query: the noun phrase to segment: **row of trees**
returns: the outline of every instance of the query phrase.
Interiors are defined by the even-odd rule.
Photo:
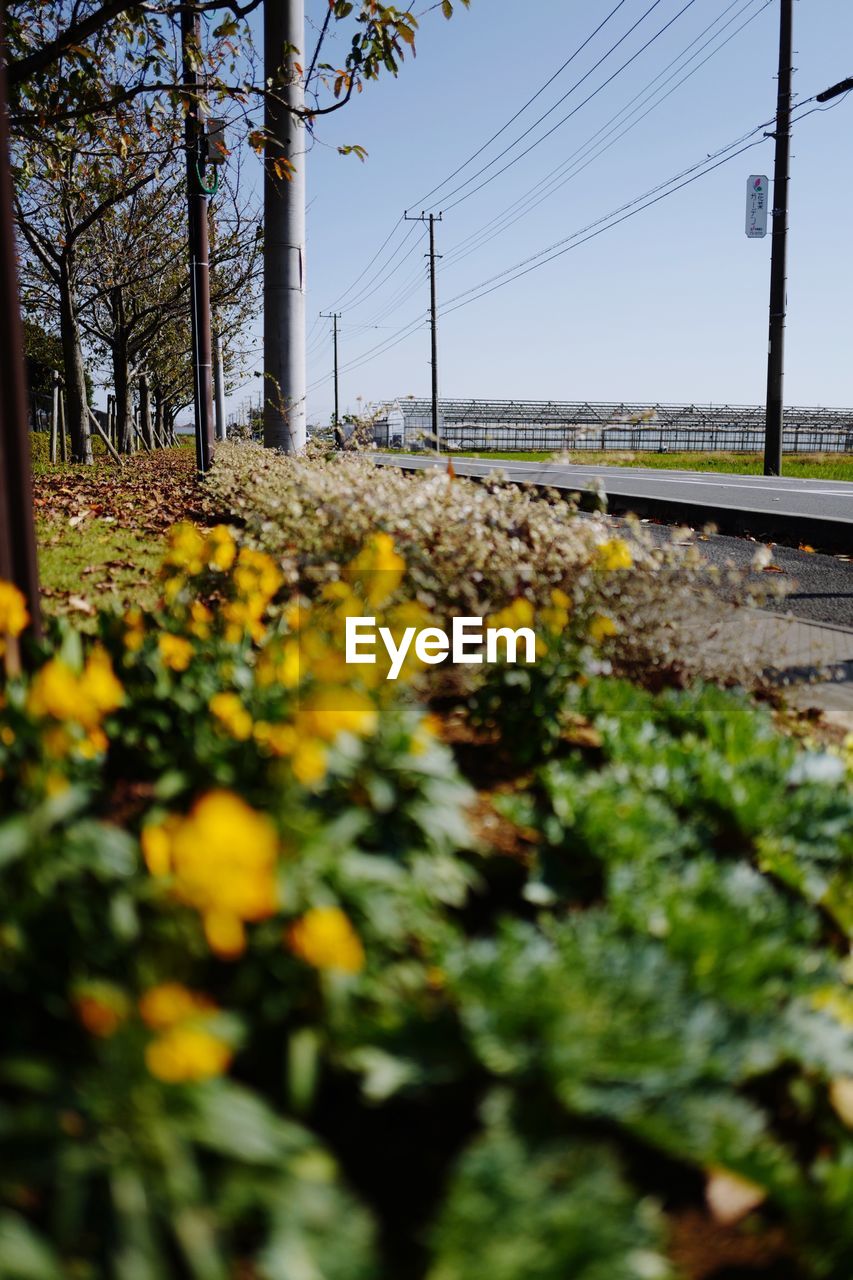
[[[19,233],[22,298],[25,316],[59,335],[72,456],[77,462],[91,462],[91,418],[86,379],[86,364],[106,371],[115,396],[119,449],[130,452],[134,433],[134,401],[138,402],[143,438],[153,441],[152,423],[168,432],[177,412],[193,399],[190,353],[190,296],[186,242],[186,177],[181,104],[164,97],[157,108],[134,99],[72,134],[22,127],[13,141],[16,221]],[[227,351],[256,301],[262,243],[257,208],[240,191],[242,150],[237,150],[228,165],[221,166],[222,180],[210,204],[211,238],[211,297],[214,323]],[[91,41],[91,53],[116,90],[131,76],[125,40],[113,43],[104,37]]]

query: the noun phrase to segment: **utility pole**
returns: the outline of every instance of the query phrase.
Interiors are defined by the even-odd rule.
[[[40,605],[36,547],[32,502],[32,485],[27,396],[14,231],[5,56],[4,6],[0,6],[0,578],[13,582],[24,595],[29,613],[31,634],[41,637]],[[17,664],[17,648],[14,640],[6,644],[5,662],[11,672]]]
[[[304,58],[304,0],[265,0],[264,15],[265,75],[268,88],[265,101],[265,124],[268,136],[265,163],[264,321],[264,445],[290,454],[303,449],[306,438],[305,276],[305,205],[307,149],[305,144],[303,72],[299,64]]]
[[[207,157],[206,139],[199,101],[200,81],[197,69],[201,40],[201,24],[199,12],[192,3],[181,8],[181,23],[183,58],[183,76],[188,98],[185,127],[190,265],[190,286],[194,404],[197,471],[203,476],[210,470],[213,450],[212,352],[211,343],[209,250],[207,192],[204,183],[204,173]]]
[[[343,438],[340,427],[339,406],[339,370],[338,347],[338,321],[341,317],[341,313],[320,313],[321,318],[332,319],[333,323],[334,378],[334,431],[335,445],[337,449],[343,449]]]
[[[429,227],[430,296],[431,348],[432,394],[432,436],[436,452],[440,452],[440,437],[438,403],[438,363],[437,318],[436,260],[442,256],[435,253],[435,221],[443,221],[443,213],[426,215],[423,211],[419,216],[410,216],[404,211],[405,220],[428,223]]]
[[[214,389],[216,440],[221,441],[227,440],[227,430],[225,416],[225,398],[223,358],[221,337],[218,331],[214,334],[213,343],[214,365]]]
[[[789,222],[790,150],[793,66],[793,0],[780,0],[780,38],[772,222],[771,272],[764,470],[765,476],[779,476],[782,472],[784,351],[787,299],[787,245]]]

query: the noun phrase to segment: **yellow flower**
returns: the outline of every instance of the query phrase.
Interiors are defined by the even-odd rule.
[[[277,684],[287,689],[296,688],[300,682],[301,656],[299,642],[289,639],[282,647],[270,646],[264,649],[259,657],[256,669],[257,683],[262,687],[268,687]]]
[[[601,543],[597,548],[595,560],[595,567],[607,571],[612,571],[630,569],[634,563],[630,547],[623,539],[614,538]]]
[[[297,733],[331,743],[341,733],[345,732],[361,737],[368,737],[376,732],[378,720],[377,710],[368,697],[354,690],[345,688],[327,688],[313,694],[303,702],[296,718]]]
[[[83,985],[74,993],[72,1001],[75,1012],[80,1022],[90,1034],[102,1038],[110,1038],[126,1019],[129,1011],[129,1002],[122,991],[108,983],[94,982]]]
[[[167,553],[163,560],[165,565],[182,571],[189,576],[194,576],[202,572],[205,564],[206,542],[200,530],[190,523],[182,522],[173,527],[169,532]]]
[[[153,1030],[160,1031],[167,1030],[180,1023],[208,1015],[215,1010],[214,1004],[207,996],[190,990],[181,984],[174,982],[166,982],[149,989],[139,1000],[139,1010],[144,1022]]]
[[[293,752],[292,759],[292,767],[295,778],[304,786],[309,787],[319,782],[325,777],[327,769],[327,751],[321,743],[309,739],[305,739],[298,743]]]
[[[488,625],[493,628],[510,628],[514,630],[532,627],[534,620],[534,608],[530,601],[521,597],[515,600],[509,605],[489,618]]]
[[[406,567],[406,561],[395,551],[392,537],[387,532],[380,532],[373,535],[350,563],[346,571],[346,577],[355,581],[362,587],[365,601],[374,607],[381,605],[391,597],[402,581]]]
[[[190,620],[188,626],[190,633],[198,639],[204,640],[209,637],[213,618],[212,612],[199,601],[194,601],[190,607]]]
[[[159,1033],[146,1047],[146,1062],[150,1073],[168,1084],[200,1080],[221,1074],[229,1065],[232,1055],[231,1048],[204,1023],[219,1011],[207,996],[190,990],[178,983],[167,982],[150,989],[140,998],[139,1007],[142,1019],[150,1029]]]
[[[40,718],[49,717],[62,721],[68,721],[74,719],[77,708],[78,682],[76,674],[63,660],[55,658],[48,661],[39,671],[33,680],[27,702],[28,709],[32,715]]]
[[[203,918],[208,942],[216,953],[229,958],[243,950],[245,942],[239,922],[258,921],[273,915],[279,905],[276,871],[279,844],[272,821],[249,807],[238,796],[226,791],[212,791],[200,799],[187,817],[143,831],[143,850],[149,870],[156,875],[171,871],[173,876],[172,891],[179,900],[196,909]]]
[[[351,974],[359,973],[364,968],[365,958],[362,944],[345,913],[338,907],[312,908],[299,920],[292,925],[287,935],[288,945],[293,952],[307,963],[318,969],[329,969]]]
[[[129,653],[136,653],[142,648],[144,641],[144,621],[142,611],[137,607],[132,607],[126,611],[123,621],[125,625],[124,646]]]
[[[221,1075],[228,1067],[233,1055],[229,1046],[208,1030],[197,1026],[176,1026],[150,1042],[145,1051],[146,1064],[151,1074],[165,1083],[182,1083],[200,1081]]]
[[[568,595],[560,589],[554,589],[551,593],[551,605],[542,609],[539,616],[542,626],[547,630],[555,634],[562,633],[568,626],[571,614],[571,601]]]
[[[28,698],[28,709],[32,715],[42,718],[50,717],[59,721],[76,723],[90,731],[98,728],[104,716],[121,705],[124,695],[122,687],[115,676],[109,657],[103,649],[97,648],[91,653],[82,672],[79,676],[60,658],[51,659],[37,674],[33,681]]]
[[[241,547],[233,574],[233,582],[238,594],[246,598],[256,596],[262,598],[265,606],[279,589],[283,581],[280,571],[273,560],[266,554],[247,547]]]
[[[267,603],[263,596],[256,594],[248,600],[235,600],[226,602],[221,611],[222,617],[225,624],[225,638],[228,643],[235,644],[241,642],[247,630],[257,644],[264,638],[264,628],[261,622]]]
[[[81,677],[79,685],[79,695],[84,705],[76,717],[85,727],[95,727],[103,716],[117,709],[124,701],[124,691],[113,670],[110,658],[102,648],[97,647],[90,654]]]
[[[165,666],[176,672],[184,672],[188,667],[193,655],[193,647],[191,642],[185,638],[165,632],[158,637],[158,646],[161,658]]]
[[[590,637],[594,643],[600,643],[607,638],[615,636],[618,632],[618,627],[612,619],[604,615],[597,615],[590,621],[589,632]]]
[[[223,525],[218,525],[211,529],[208,535],[205,553],[209,567],[222,571],[228,571],[233,564],[236,556],[236,547],[232,536],[228,528]]]
[[[164,824],[150,824],[143,829],[140,840],[144,859],[150,874],[157,877],[168,875],[172,871],[171,850],[172,834],[176,824],[174,819],[170,819]]]
[[[5,581],[0,581],[0,637],[10,636],[17,637],[24,629],[29,621],[29,617],[24,596],[12,583]]]
[[[272,724],[268,722],[256,722],[253,731],[253,736],[255,741],[261,749],[272,755],[280,757],[291,755],[295,749],[297,741],[295,729],[291,725],[281,724]]]
[[[229,735],[238,741],[245,741],[252,736],[252,718],[248,711],[244,708],[237,694],[232,692],[220,692],[212,697],[209,704],[210,711]]]

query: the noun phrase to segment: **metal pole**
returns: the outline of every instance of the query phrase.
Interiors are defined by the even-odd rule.
[[[58,460],[59,401],[60,397],[60,376],[58,371],[53,371],[52,380],[52,398],[49,445],[49,457],[51,465],[55,465]]]
[[[203,188],[203,165],[206,158],[204,133],[198,98],[200,83],[194,53],[201,49],[201,25],[199,13],[191,3],[181,9],[181,23],[183,54],[183,79],[189,95],[185,121],[189,244],[191,285],[190,292],[193,357],[194,398],[197,468],[200,475],[206,474],[210,467],[213,450],[212,368],[207,196]]]
[[[338,348],[338,315],[335,313],[333,325],[334,369],[334,417],[336,441],[340,441],[339,393],[339,371]]]
[[[264,317],[264,445],[294,454],[305,446],[306,437],[305,276],[305,216],[306,160],[303,72],[299,63],[304,62],[304,0],[265,0],[264,13],[265,75],[273,90],[266,95],[265,122],[269,138],[265,162]],[[285,174],[284,161],[294,167]]]
[[[338,346],[338,321],[341,313],[320,313],[322,318],[330,318],[333,322],[334,383],[334,408],[333,429],[336,449],[342,449],[344,443],[340,428],[339,401],[339,369]]]
[[[793,0],[780,0],[780,38],[772,226],[771,276],[765,438],[764,475],[779,476],[782,472],[782,447],[784,356],[787,295],[787,243],[789,224],[789,189],[793,52]]]
[[[66,422],[66,400],[64,388],[61,386],[59,400],[59,433],[60,459],[63,464],[67,463]]]
[[[214,336],[214,381],[216,440],[223,441],[227,439],[227,432],[225,414],[225,393],[221,335],[217,332]]]
[[[32,484],[27,395],[12,208],[11,162],[8,131],[4,17],[5,6],[0,6],[0,578],[12,581],[25,596],[32,633],[38,638],[42,635],[36,546],[32,501]],[[6,656],[7,665],[14,666],[18,651],[9,645]]]
[[[434,229],[435,219],[434,214],[429,215],[430,255],[431,303],[431,362],[432,384],[432,433],[436,452],[440,451],[438,402],[438,365],[437,342],[437,326],[435,233]]]
[[[419,217],[411,217],[404,211],[404,220],[428,222],[429,228],[430,298],[431,348],[432,400],[431,421],[433,442],[436,452],[440,452],[440,438],[438,400],[437,304],[436,271],[436,259],[441,256],[435,253],[435,222],[444,220],[441,212],[437,215],[421,213]]]

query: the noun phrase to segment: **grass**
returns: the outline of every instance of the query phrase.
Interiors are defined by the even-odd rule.
[[[32,435],[33,490],[43,607],[50,616],[69,618],[79,630],[91,629],[97,609],[125,610],[131,603],[153,608],[159,596],[157,576],[169,527],[181,519],[204,519],[191,449],[183,447],[133,455],[119,469],[106,456],[100,441],[94,440],[95,461],[93,466],[49,465],[46,435]]]
[[[760,454],[677,452],[670,453],[574,451],[562,455],[545,452],[510,452],[490,451],[454,453],[450,456],[519,461],[548,462],[559,458],[579,465],[614,466],[736,474],[763,474],[763,461]],[[853,481],[853,453],[847,454],[812,454],[786,455],[783,461],[783,474],[793,478],[810,478]]]
[[[37,519],[40,579],[45,610],[55,616],[73,617],[75,624],[83,630],[95,610],[106,607],[124,609],[131,603],[152,608],[158,598],[157,573],[164,547],[162,538],[123,528],[106,520],[95,518],[85,519],[72,528],[65,519],[42,517]]]

